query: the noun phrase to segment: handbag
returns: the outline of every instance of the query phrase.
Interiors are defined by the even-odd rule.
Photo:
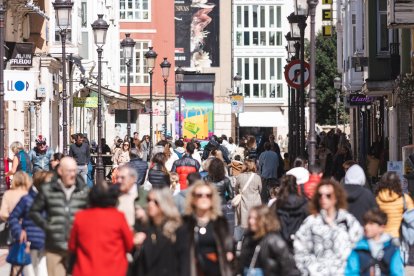
[[[246,191],[247,187],[249,186],[253,179],[254,175],[254,173],[252,173],[249,178],[246,184],[243,188],[240,194],[237,194],[231,201],[232,206],[234,207],[238,207],[241,203],[242,198],[242,194]]]
[[[19,266],[23,266],[31,264],[31,257],[29,253],[30,251],[30,247],[25,245],[27,244],[26,243],[14,242],[10,248],[9,253],[6,260],[9,263],[13,265]]]
[[[248,268],[245,268],[244,271],[243,275],[246,276],[264,276],[264,272],[263,269],[259,268],[255,268],[255,267],[259,253],[261,248],[260,245],[257,245],[254,252],[251,262]]]
[[[403,194],[403,208],[404,212],[402,218],[401,228],[402,238],[404,242],[411,246],[414,245],[414,209],[408,210],[406,205],[405,194]]]

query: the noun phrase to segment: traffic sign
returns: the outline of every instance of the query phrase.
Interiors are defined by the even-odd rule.
[[[286,81],[288,85],[296,89],[300,89],[301,85],[301,71],[300,60],[292,60],[285,68],[285,73],[284,71]],[[310,67],[309,63],[305,62],[305,67],[304,71],[305,75],[305,87],[309,85],[310,81]]]

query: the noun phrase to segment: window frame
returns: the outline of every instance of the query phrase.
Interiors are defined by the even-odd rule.
[[[146,71],[146,60],[144,56],[152,42],[149,40],[135,40],[136,44],[135,45],[135,50],[133,53],[131,69],[130,76],[131,80],[130,85],[133,86],[149,86],[149,77]],[[127,70],[123,56],[123,50],[124,49],[120,48],[120,57],[119,72],[119,76],[120,86],[127,86]],[[140,66],[141,72],[137,72],[136,69],[137,68],[136,57],[138,52],[142,53],[141,54],[141,59]],[[134,81],[139,75],[143,81],[139,83]],[[147,44],[147,48],[143,48],[145,43]],[[122,67],[126,67],[123,72]],[[123,78],[126,80],[123,82]]]
[[[119,3],[119,12],[118,14],[119,18],[119,22],[151,22],[152,20],[152,0],[147,0],[148,2],[148,10],[140,9],[134,9],[134,7],[131,9],[127,8],[123,9],[121,9],[121,1],[124,1],[125,3],[125,7],[127,7],[127,1],[129,0],[120,0]],[[146,19],[140,18],[142,19],[137,19],[135,18],[135,14],[136,12],[140,12],[143,16],[143,14],[146,10],[148,13],[148,18]],[[126,18],[126,14],[130,11],[134,14],[133,15],[134,18],[130,19]],[[121,13],[124,12],[125,12],[125,18],[121,18]],[[133,0],[133,3],[135,3],[135,1],[139,1],[142,6],[142,0]]]
[[[377,46],[377,56],[389,56],[390,54],[390,44],[392,40],[392,30],[388,29],[389,28],[386,29],[388,33],[388,50],[385,50],[385,51],[381,49],[382,34],[381,23],[381,16],[385,16],[385,20],[387,20],[387,10],[380,10],[380,1],[385,1],[386,3],[386,0],[377,0],[376,2],[377,6],[376,8],[377,12],[377,16],[376,20],[377,26],[376,26]],[[387,24],[387,21],[384,22]],[[384,5],[387,6],[387,4]]]

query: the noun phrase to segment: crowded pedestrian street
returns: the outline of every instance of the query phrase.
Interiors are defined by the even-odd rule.
[[[317,0],[0,0],[0,102],[0,276],[395,276],[414,275],[414,21],[414,0],[367,0],[363,1]]]

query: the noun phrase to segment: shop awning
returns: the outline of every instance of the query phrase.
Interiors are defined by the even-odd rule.
[[[281,112],[245,112],[239,114],[239,123],[241,127],[282,127],[282,126],[286,127],[288,123],[287,118],[285,118]]]

